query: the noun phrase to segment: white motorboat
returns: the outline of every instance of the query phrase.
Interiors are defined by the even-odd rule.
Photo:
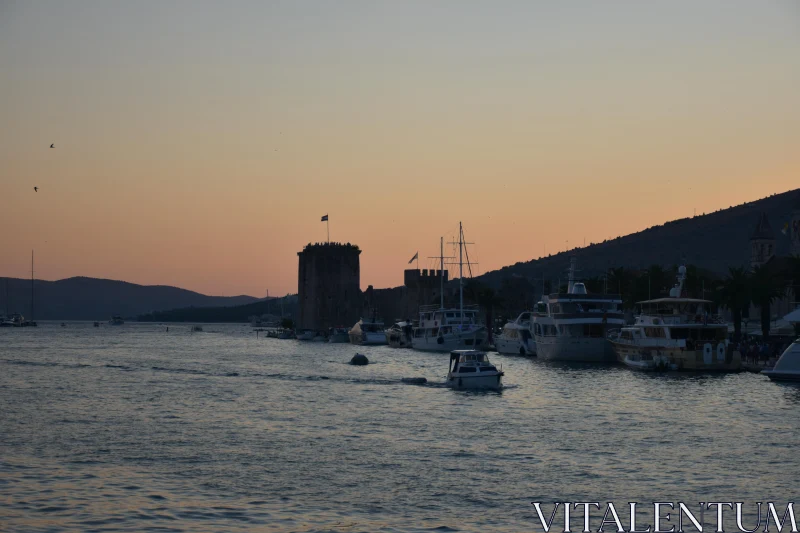
[[[315,331],[311,329],[305,329],[297,331],[296,336],[297,340],[304,341],[312,341],[316,335]]]
[[[328,343],[345,343],[349,342],[349,330],[345,327],[333,327],[329,329],[328,336]]]
[[[357,345],[384,345],[388,343],[384,331],[384,325],[383,321],[375,317],[371,319],[362,319],[357,322],[349,332],[349,338],[351,343]]]
[[[478,389],[499,390],[502,386],[502,377],[504,373],[502,369],[498,370],[495,366],[490,363],[485,352],[474,350],[456,350],[451,352],[449,368],[446,384],[451,388],[460,389]]]
[[[488,340],[488,332],[485,326],[479,325],[479,309],[477,305],[464,305],[463,300],[463,255],[465,245],[463,227],[459,222],[459,308],[444,308],[444,272],[443,239],[440,239],[441,281],[439,306],[431,305],[421,306],[418,326],[413,329],[412,348],[424,351],[449,352],[461,349],[480,349],[486,347]]]
[[[387,342],[391,347],[402,348],[411,346],[413,331],[413,327],[410,321],[400,321],[395,323],[385,331],[385,334]]]
[[[0,317],[0,327],[12,327],[14,326],[14,322],[12,318],[3,315],[1,316]]]
[[[518,316],[516,320],[507,322],[503,329],[502,333],[494,338],[496,352],[505,354],[536,355],[536,349],[535,342],[532,335],[532,313],[527,310]]]
[[[607,338],[608,329],[623,327],[624,318],[621,308],[622,301],[619,295],[588,293],[585,284],[575,281],[576,261],[574,256],[571,261],[567,294],[556,293],[543,296],[542,307],[534,317],[534,336],[538,358],[544,360],[582,362],[614,362],[614,354]]]
[[[784,351],[772,369],[768,370],[762,370],[761,373],[767,376],[771,381],[800,381],[800,338],[798,338]]]
[[[712,301],[682,297],[683,286],[686,276],[686,267],[682,265],[678,270],[678,282],[670,291],[669,297],[637,302],[642,308],[633,325],[609,332],[608,338],[618,361],[632,368],[643,370],[667,369],[671,370],[736,372],[741,369],[741,357],[739,352],[729,348],[727,325],[720,317],[709,315],[707,311]]]

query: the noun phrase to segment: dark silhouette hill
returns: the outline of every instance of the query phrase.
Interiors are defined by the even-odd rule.
[[[83,277],[75,277],[56,281],[34,280],[34,318],[38,320],[107,320],[115,314],[128,318],[151,312],[184,307],[217,307],[234,306],[256,302],[258,298],[243,295],[228,297],[210,296],[171,286],[147,286],[120,281]],[[0,312],[19,312],[29,318],[31,303],[31,283],[30,279],[0,278]]]
[[[138,321],[149,322],[199,322],[203,323],[224,322],[248,322],[252,316],[273,315],[277,320],[283,311],[284,317],[296,317],[298,306],[298,299],[296,295],[291,295],[285,297],[262,300],[242,305],[222,307],[195,307],[174,309],[149,313],[138,316]]]
[[[633,269],[643,269],[653,265],[668,267],[684,262],[719,275],[724,275],[731,266],[749,266],[750,254],[750,239],[762,213],[766,213],[769,223],[774,230],[777,256],[788,255],[790,247],[789,237],[781,233],[784,224],[791,221],[793,209],[800,209],[800,188],[711,213],[671,221],[639,232],[534,260],[518,263],[484,274],[476,279],[496,289],[509,277],[524,278],[541,285],[541,278],[550,281],[565,280],[571,256],[575,256],[581,277],[603,276],[608,269],[618,267]],[[564,209],[564,222],[569,221],[568,207]]]

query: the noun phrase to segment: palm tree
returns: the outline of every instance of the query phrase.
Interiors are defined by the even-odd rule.
[[[749,278],[748,273],[744,268],[737,268],[731,267],[727,276],[722,282],[719,288],[719,302],[724,306],[730,309],[733,315],[734,329],[734,340],[738,341],[741,336],[742,313],[751,303]]]
[[[768,337],[770,329],[770,307],[773,302],[782,295],[785,290],[785,283],[773,274],[769,269],[764,266],[757,266],[753,272],[750,282],[750,291],[753,303],[760,307],[760,315],[762,334],[765,339]]]

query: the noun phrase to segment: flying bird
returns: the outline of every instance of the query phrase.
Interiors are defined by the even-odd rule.
[[[36,185],[34,188],[35,193],[36,192],[38,192],[38,188]]]
[[[54,144],[53,142],[50,146],[50,148],[54,148]]]

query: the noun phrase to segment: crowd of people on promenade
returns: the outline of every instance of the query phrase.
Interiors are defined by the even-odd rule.
[[[744,335],[738,343],[734,342],[732,343],[739,352],[744,363],[768,365],[770,362],[774,363],[792,342],[790,341],[775,339],[765,340],[759,337]]]

